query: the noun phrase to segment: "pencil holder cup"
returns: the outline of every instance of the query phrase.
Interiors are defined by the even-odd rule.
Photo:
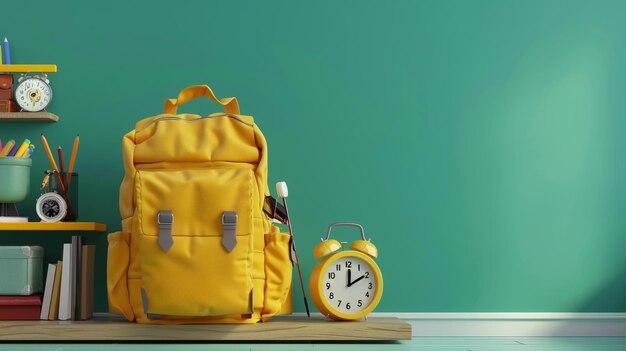
[[[12,157],[2,157],[0,160],[0,203],[15,203],[20,202],[26,199],[29,193],[30,181],[30,171],[32,163],[32,159],[28,158]]]
[[[65,192],[59,183],[59,178],[55,174],[51,175],[49,182],[49,187],[48,191],[54,191],[63,197],[67,205],[67,213],[63,220],[64,221],[76,221],[78,218],[78,190],[79,186],[78,179],[78,173],[70,173],[70,178],[67,178],[68,173],[64,172],[58,174],[66,185]]]

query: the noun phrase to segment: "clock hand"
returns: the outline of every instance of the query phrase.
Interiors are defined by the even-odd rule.
[[[365,278],[365,275],[362,276],[358,278],[354,281],[348,284],[348,288],[349,287],[355,284],[361,280]]]
[[[347,287],[350,287],[351,285],[351,269],[348,269],[348,280]]]

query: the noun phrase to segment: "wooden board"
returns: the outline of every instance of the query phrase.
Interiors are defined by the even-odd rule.
[[[0,223],[0,231],[95,231],[102,232],[106,231],[106,225],[104,224],[93,222],[57,222],[53,223],[43,222],[21,222],[19,223],[14,222],[10,223]]]
[[[57,72],[57,66],[53,64],[0,64],[0,72],[15,73],[27,73],[31,72],[38,73],[53,73]]]
[[[48,112],[0,112],[0,121],[13,122],[57,122],[60,118],[56,115]]]
[[[407,340],[411,339],[411,325],[397,318],[371,318],[366,321],[338,322],[318,317],[309,318],[304,317],[278,316],[265,323],[249,324],[214,324],[192,325],[147,325],[131,323],[116,317],[100,317],[87,321],[0,321],[0,340],[23,341],[162,341],[334,341],[366,341]]]

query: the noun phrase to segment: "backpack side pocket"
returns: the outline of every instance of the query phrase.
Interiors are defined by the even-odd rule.
[[[291,236],[287,233],[280,233],[276,227],[272,227],[272,232],[265,235],[265,275],[266,279],[264,304],[262,316],[262,321],[265,321],[277,314],[285,311],[284,305],[288,298],[291,290],[292,272],[292,265],[289,247]]]
[[[130,252],[129,248],[130,240],[130,233],[126,232],[115,232],[107,236],[108,243],[107,262],[107,287],[109,307],[110,312],[123,315],[129,321],[134,321],[135,317],[130,302],[128,286],[128,269],[130,257]]]

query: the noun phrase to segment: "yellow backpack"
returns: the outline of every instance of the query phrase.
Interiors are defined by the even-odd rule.
[[[263,212],[264,197],[269,194],[267,183],[267,145],[263,135],[250,116],[240,115],[237,98],[217,99],[209,86],[190,86],[181,91],[177,99],[166,100],[164,113],[141,120],[123,139],[123,160],[125,175],[120,188],[120,209],[122,220],[122,231],[108,234],[107,284],[110,311],[140,323],[252,323],[266,320],[272,316],[291,312],[291,279],[292,265],[289,252],[289,234],[281,233]],[[225,112],[202,116],[190,114],[176,114],[177,107],[191,100],[205,95],[225,107]]]

